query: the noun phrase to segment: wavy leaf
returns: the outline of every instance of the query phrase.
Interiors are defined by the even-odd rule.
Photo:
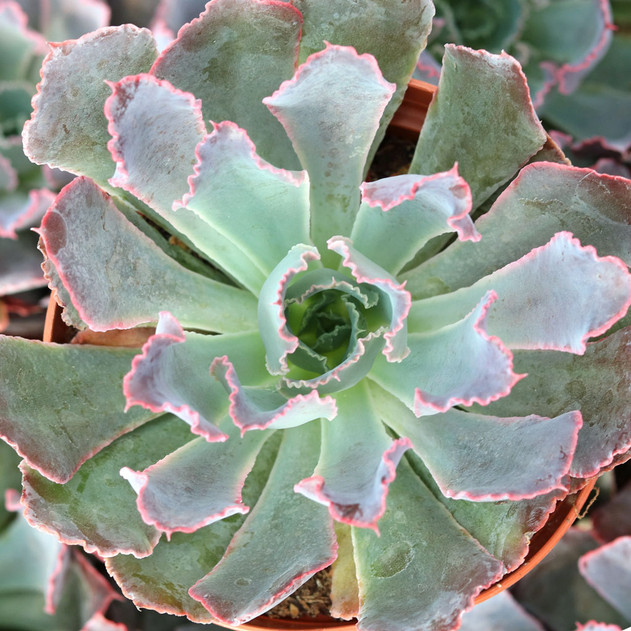
[[[161,534],[154,528],[145,524],[136,508],[136,495],[130,486],[118,473],[123,466],[143,469],[193,438],[186,426],[173,417],[163,416],[120,438],[82,465],[70,481],[62,485],[51,482],[22,463],[25,514],[30,524],[56,535],[64,543],[82,545],[87,552],[95,552],[107,558],[121,553],[140,557],[150,555]]]
[[[438,91],[429,108],[410,169],[414,173],[430,174],[449,170],[457,161],[460,174],[471,186],[474,210],[503,184],[541,148],[546,140],[546,135],[531,104],[526,80],[517,61],[507,54],[493,55],[485,51],[474,51],[462,46],[446,45]]]
[[[194,585],[188,593],[202,604],[215,618],[229,624],[240,624],[271,608],[286,596],[294,591],[319,570],[329,566],[335,558],[337,546],[331,520],[325,508],[293,492],[293,484],[315,467],[314,448],[319,439],[320,428],[312,422],[285,433],[277,459],[267,484],[259,500],[231,541],[230,546],[221,560],[212,571]],[[282,548],[284,554],[280,558],[278,552]],[[256,536],[264,531],[265,537]]]
[[[496,299],[496,294],[488,291],[472,312],[464,318],[453,324],[429,333],[413,333],[407,336],[411,354],[399,363],[388,363],[381,357],[377,358],[369,374],[370,378],[404,402],[417,416],[445,411],[455,405],[462,404],[469,405],[474,401],[484,405],[493,400],[507,395],[521,376],[512,371],[512,355],[500,340],[488,334],[486,324],[488,311]]]
[[[310,187],[311,237],[327,262],[332,257],[324,252],[326,241],[331,234],[349,236],[359,203],[359,191],[369,150],[378,128],[380,118],[396,87],[384,80],[375,59],[370,55],[359,56],[353,48],[328,45],[324,50],[309,57],[291,80],[285,81],[275,93],[263,101],[283,125],[304,168],[309,174]]]
[[[386,628],[393,631],[448,631],[456,627],[463,611],[472,606],[474,597],[486,586],[498,579],[503,573],[503,565],[482,548],[478,542],[462,529],[413,472],[405,459],[398,466],[397,477],[390,487],[387,511],[380,521],[381,537],[369,530],[353,528],[352,532],[360,591],[360,607],[358,628],[364,631],[380,631]]]
[[[129,222],[108,197],[91,181],[85,178],[77,178],[62,191],[45,216],[40,230],[47,256],[53,263],[80,317],[94,330],[100,331],[116,328],[129,328],[139,324],[156,322],[159,310],[169,310],[187,326],[223,332],[254,329],[254,297],[244,291],[215,281],[190,271],[178,264],[137,228]],[[121,287],[128,299],[121,298]],[[92,227],[96,225],[101,226],[97,233]]]
[[[24,146],[26,155],[37,164],[45,164],[90,177],[104,185],[115,169],[107,148],[108,136],[106,119],[103,113],[103,105],[110,92],[105,80],[116,81],[124,76],[148,70],[157,54],[151,32],[131,25],[118,27],[108,27],[88,34],[79,39],[52,45],[51,51],[44,62],[38,93],[33,100],[34,113],[24,127]]]
[[[453,291],[471,284],[542,245],[560,231],[569,230],[583,243],[593,245],[601,256],[616,256],[631,266],[631,219],[627,210],[631,193],[631,183],[625,179],[596,173],[592,170],[545,162],[538,162],[525,167],[497,199],[487,213],[474,224],[482,237],[479,243],[455,242],[435,257],[403,276],[407,281],[407,289],[417,298]]]
[[[284,79],[290,78],[295,71],[302,18],[300,14],[290,3],[268,0],[253,2],[246,0],[215,0],[199,17],[181,29],[176,40],[163,51],[151,70],[156,77],[167,80],[180,89],[193,93],[202,100],[204,119],[219,122],[228,119],[246,130],[256,145],[259,155],[277,166],[290,169],[298,167],[296,157],[280,126],[261,103],[262,99],[272,93]],[[252,55],[253,50],[265,50],[265,54]]]

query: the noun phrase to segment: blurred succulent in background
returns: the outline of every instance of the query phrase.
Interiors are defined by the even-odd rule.
[[[31,99],[36,89],[41,63],[48,49],[46,41],[63,40],[76,37],[109,23],[109,8],[99,0],[2,0],[0,4],[0,330],[5,330],[12,323],[11,333],[33,337],[41,336],[43,303],[48,292],[36,288],[45,288],[46,283],[41,270],[41,256],[36,248],[37,238],[29,229],[38,225],[44,213],[54,198],[54,193],[69,181],[69,177],[55,170],[35,166],[23,154],[21,136],[22,126],[31,115]]]
[[[432,2],[387,0],[213,0],[159,56],[151,32],[131,25],[102,29],[53,48],[44,64],[33,116],[23,131],[26,151],[33,160],[80,175],[63,189],[45,215],[40,232],[46,275],[81,343],[57,345],[0,337],[0,434],[23,456],[23,501],[28,521],[105,558],[108,570],[134,604],[204,622],[242,623],[270,609],[320,570],[333,565],[332,612],[368,631],[452,630],[480,591],[523,562],[532,534],[541,528],[559,500],[631,455],[629,380],[630,231],[631,182],[570,166],[543,129],[532,107],[524,74],[513,57],[447,45],[441,80],[419,139],[409,174],[361,184],[363,177],[401,99],[432,23]]]

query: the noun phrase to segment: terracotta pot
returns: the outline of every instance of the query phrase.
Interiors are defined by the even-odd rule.
[[[574,522],[587,502],[596,482],[596,478],[592,478],[581,491],[569,496],[558,504],[542,529],[533,536],[528,554],[523,564],[477,596],[474,603],[479,604],[514,584],[536,566],[552,549]],[[415,140],[418,136],[430,103],[437,88],[428,83],[412,79],[410,83],[403,102],[395,114],[388,131],[400,137]],[[247,631],[267,631],[271,630],[284,631],[325,631],[329,630],[346,631],[355,631],[356,627],[355,623],[324,616],[306,619],[277,619],[263,615],[243,625],[233,626],[217,622],[213,624],[228,629]],[[74,333],[61,319],[61,309],[52,295],[48,310],[44,333],[44,341],[63,343],[68,342]]]

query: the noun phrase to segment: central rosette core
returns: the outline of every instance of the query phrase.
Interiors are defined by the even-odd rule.
[[[322,267],[318,250],[312,246],[300,244],[294,247],[272,272],[262,288],[259,300],[259,327],[266,351],[268,369],[273,374],[282,375],[281,389],[292,396],[316,390],[321,394],[344,390],[354,385],[369,372],[378,354],[383,351],[389,361],[400,361],[407,352],[405,323],[410,301],[409,294],[386,272],[354,250],[349,239],[337,236],[329,241],[329,248],[340,255],[340,269],[330,269]]]

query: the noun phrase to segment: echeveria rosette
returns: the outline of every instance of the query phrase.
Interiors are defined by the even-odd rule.
[[[547,356],[590,357],[584,345],[625,315],[631,299],[623,215],[630,195],[622,180],[587,174],[562,163],[540,162],[546,138],[530,103],[524,77],[514,59],[450,46],[443,77],[420,140],[412,174],[361,185],[362,177],[396,89],[402,91],[426,35],[432,11],[429,3],[388,4],[386,14],[337,2],[344,28],[330,33],[322,2],[215,0],[158,56],[150,32],[130,26],[104,29],[53,49],[45,64],[34,114],[24,134],[30,157],[81,175],[64,189],[43,219],[40,238],[50,285],[57,290],[70,323],[100,331],[158,325],[141,349],[83,345],[56,346],[2,338],[2,363],[29,375],[50,398],[25,396],[29,381],[4,380],[0,434],[21,453],[26,512],[31,522],[106,558],[109,570],[136,605],[186,616],[195,621],[240,623],[266,610],[333,561],[350,569],[342,592],[359,594],[353,605],[333,607],[359,619],[360,629],[452,629],[478,592],[524,560],[529,539],[575,479],[595,474],[629,449],[624,432],[584,417],[582,400],[558,412],[486,413],[486,405],[511,400],[510,392],[531,379],[513,365],[518,353],[533,353],[545,367]],[[372,43],[374,21],[388,27],[395,7],[406,14],[405,60],[389,41]],[[539,202],[541,221],[490,239],[505,214],[527,214]],[[457,237],[441,255],[416,266],[415,255],[444,234]],[[469,276],[460,285],[451,252],[471,248]],[[607,445],[594,456],[581,436],[583,422]],[[565,202],[563,224],[540,196],[543,190]],[[470,213],[497,195],[489,213],[474,223]],[[251,89],[234,82],[234,64],[255,82]],[[621,371],[603,349],[601,373]],[[168,240],[136,214],[139,210],[176,239]],[[479,147],[471,130],[483,131],[489,147]],[[578,447],[591,457],[574,467]],[[611,190],[607,207],[598,193]]]

